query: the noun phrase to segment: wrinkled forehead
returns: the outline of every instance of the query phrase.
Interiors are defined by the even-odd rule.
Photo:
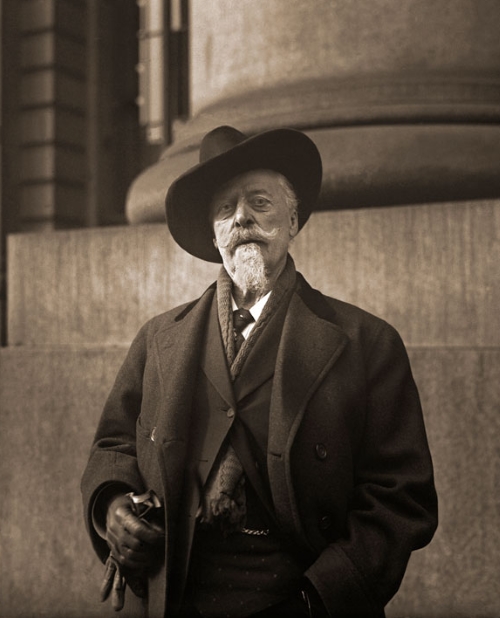
[[[214,208],[223,201],[236,200],[245,195],[251,195],[259,192],[274,197],[284,194],[283,188],[279,180],[284,178],[281,174],[273,170],[267,169],[258,169],[245,172],[234,177],[222,185],[214,192],[210,201],[209,213],[209,217],[212,218]]]

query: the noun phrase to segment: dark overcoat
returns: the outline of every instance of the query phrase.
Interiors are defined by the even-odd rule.
[[[269,416],[268,473],[276,514],[283,532],[292,538],[310,565],[305,572],[332,615],[366,614],[383,615],[383,608],[399,588],[411,551],[429,543],[437,525],[437,505],[432,466],[418,393],[413,379],[406,351],[398,333],[386,322],[354,306],[322,295],[297,274],[297,283],[286,315],[276,363]],[[196,301],[153,318],[138,333],[121,368],[104,409],[82,483],[86,519],[95,550],[103,561],[109,550],[92,525],[92,504],[97,491],[109,482],[122,482],[138,493],[153,488],[165,505],[166,546],[164,563],[149,578],[149,616],[163,618],[170,602],[169,587],[172,578],[184,578],[195,513],[181,508],[193,482],[186,473],[194,462],[208,469],[232,420],[221,413],[218,431],[210,430],[211,440],[193,455],[189,447],[193,432],[192,401],[200,360],[201,348],[215,291],[215,283]],[[186,538],[179,555],[179,539]]]

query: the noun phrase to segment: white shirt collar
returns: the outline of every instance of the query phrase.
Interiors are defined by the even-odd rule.
[[[266,304],[269,299],[271,291],[257,301],[249,310],[256,323],[259,318]],[[233,311],[239,308],[238,307],[232,295],[231,294],[232,308]]]

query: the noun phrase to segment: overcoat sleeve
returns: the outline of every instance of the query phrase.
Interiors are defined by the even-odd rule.
[[[402,580],[411,552],[426,545],[432,537],[437,525],[437,500],[433,478],[433,470],[417,388],[413,379],[407,354],[399,334],[387,323],[381,322],[364,357],[365,383],[363,430],[355,451],[352,494],[347,509],[347,520],[345,531],[325,548],[306,573],[332,615],[383,615],[383,608],[396,592]]]
[[[95,528],[93,521],[93,512],[96,496],[108,485],[122,485],[125,490],[141,493],[145,490],[137,463],[136,440],[136,422],[141,410],[143,375],[147,357],[147,339],[149,324],[146,324],[136,336],[120,369],[104,407],[91,450],[89,460],[83,475],[81,484],[86,524],[95,550],[103,562],[109,554],[108,547]]]

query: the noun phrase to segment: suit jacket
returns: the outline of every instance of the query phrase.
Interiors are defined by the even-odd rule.
[[[404,346],[397,332],[387,323],[354,306],[322,295],[297,274],[297,284],[289,305],[278,350],[271,397],[267,461],[270,486],[276,514],[283,532],[291,537],[310,565],[305,573],[331,613],[383,615],[383,608],[399,588],[411,551],[428,544],[437,526],[437,505],[432,466],[419,399]],[[208,319],[215,291],[215,283],[197,300],[153,318],[139,331],[119,372],[102,414],[82,484],[87,526],[97,555],[104,561],[109,550],[92,525],[92,505],[97,492],[108,482],[122,482],[138,493],[152,488],[164,501],[166,534],[165,561],[149,577],[149,615],[163,618],[169,606],[168,588],[172,578],[184,577],[194,516],[187,494],[197,495],[196,482],[190,475],[192,432],[192,397],[202,355]],[[203,428],[196,469],[209,469],[232,419],[223,413]],[[184,534],[184,558],[173,552]],[[235,404],[230,387],[226,394],[226,410]],[[228,370],[223,367],[211,367],[216,374]]]

